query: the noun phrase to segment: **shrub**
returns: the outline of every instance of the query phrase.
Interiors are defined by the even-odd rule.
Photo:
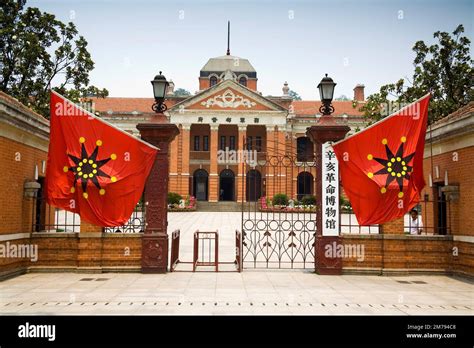
[[[167,201],[168,199],[168,204],[179,204],[179,203],[182,198],[182,196],[178,194],[173,192],[170,192],[169,191]]]
[[[307,195],[302,198],[301,203],[304,205],[316,205],[316,197],[312,195]]]
[[[288,205],[288,197],[286,194],[280,193],[278,193],[274,195],[273,200],[273,205],[280,205],[284,206]]]

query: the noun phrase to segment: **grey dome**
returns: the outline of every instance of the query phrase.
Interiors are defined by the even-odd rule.
[[[247,59],[234,56],[230,55],[219,56],[221,57],[210,58],[209,60],[200,71],[205,72],[224,72],[227,70],[238,72],[250,72],[255,73],[256,71],[249,61]],[[238,64],[235,63],[238,62]]]

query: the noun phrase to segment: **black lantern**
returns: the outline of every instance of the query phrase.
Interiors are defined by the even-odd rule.
[[[167,106],[164,103],[164,101],[168,87],[169,83],[163,75],[161,71],[158,73],[160,74],[155,76],[154,80],[150,81],[153,87],[153,91],[155,100],[155,102],[152,107],[153,110],[158,113],[162,113],[167,110]]]
[[[328,77],[328,74],[325,74],[325,76],[318,85],[318,87],[322,104],[319,110],[323,115],[329,115],[334,112],[334,108],[331,104],[334,95],[334,91],[336,84],[332,78]]]

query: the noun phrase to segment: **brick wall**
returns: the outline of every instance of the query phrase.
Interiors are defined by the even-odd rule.
[[[395,235],[344,235],[342,239],[343,245],[352,246],[364,246],[363,259],[358,260],[354,257],[347,257],[343,258],[343,270],[347,273],[378,273],[382,272],[386,274],[394,273],[427,272],[451,273],[457,271],[452,254],[453,241],[451,236],[417,236]],[[473,268],[463,264],[465,274],[469,274],[474,277]]]
[[[31,227],[31,219],[32,205],[26,203],[23,196],[23,186],[26,181],[35,181],[35,164],[39,169],[39,173],[41,176],[42,162],[47,160],[47,153],[38,149],[26,145],[0,136],[0,172],[5,177],[0,182],[0,191],[2,195],[0,203],[0,234],[11,233],[30,232],[24,228]]]

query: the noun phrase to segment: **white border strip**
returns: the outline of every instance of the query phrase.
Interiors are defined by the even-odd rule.
[[[84,109],[68,99],[51,89],[50,92],[53,93],[62,98],[73,105],[87,114],[91,117],[101,122],[106,125],[111,127],[136,140],[137,140],[153,149],[160,150],[158,147],[153,146],[153,145],[146,142],[140,138],[138,138],[110,123],[100,118],[88,111]]]

